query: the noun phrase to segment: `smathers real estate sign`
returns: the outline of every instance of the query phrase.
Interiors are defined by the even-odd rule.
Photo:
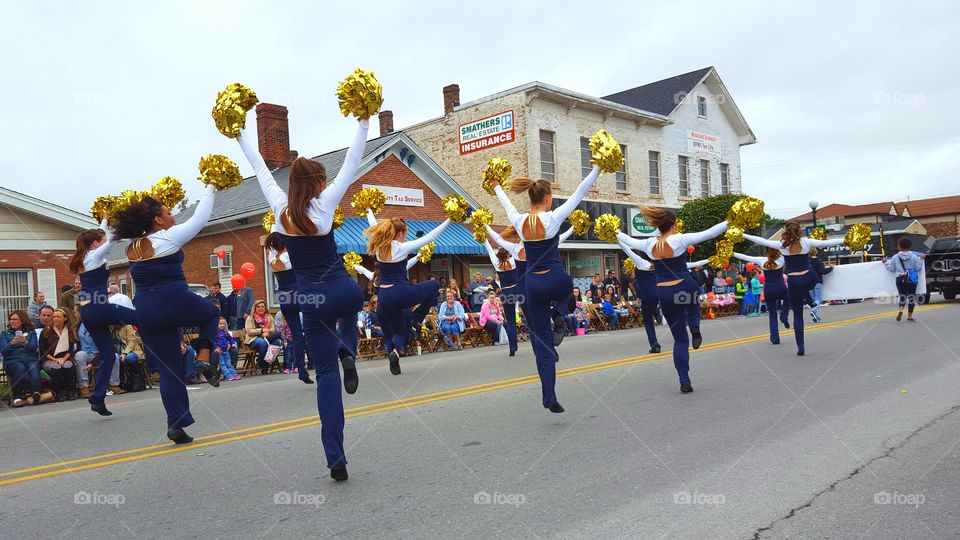
[[[462,155],[512,142],[515,140],[514,123],[514,114],[512,110],[507,111],[466,124],[459,126],[459,153]]]

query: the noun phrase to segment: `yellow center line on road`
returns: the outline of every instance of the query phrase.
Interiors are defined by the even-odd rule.
[[[298,429],[320,425],[319,418],[315,415],[243,428],[195,438],[194,443],[186,445],[159,444],[121,451],[108,453],[0,473],[0,486],[13,484],[65,474],[188,451]],[[345,418],[353,418],[421,405],[539,382],[538,374],[500,380],[350,408],[345,410]],[[672,357],[672,350],[655,354],[646,354],[573,367],[557,371],[557,377],[565,377],[653,361]],[[892,316],[888,313],[868,315],[805,327],[807,332],[811,332],[847,326]],[[692,353],[699,353],[767,340],[768,333],[706,344]],[[946,307],[946,303],[918,308],[918,312]],[[781,338],[793,334],[793,330],[781,331]]]

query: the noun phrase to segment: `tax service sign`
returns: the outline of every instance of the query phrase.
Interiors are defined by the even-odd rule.
[[[503,112],[459,126],[459,153],[462,155],[509,143],[515,141],[514,122],[514,112],[512,110]]]

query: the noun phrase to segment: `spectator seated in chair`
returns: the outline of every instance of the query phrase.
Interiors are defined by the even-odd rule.
[[[486,299],[483,303],[480,312],[479,324],[489,331],[492,337],[492,344],[499,343],[500,333],[504,320],[504,315],[497,292],[493,290],[489,290]]]
[[[581,294],[579,287],[574,287],[570,298],[567,304],[567,314],[565,318],[568,330],[570,335],[577,335],[577,328],[584,328],[585,332],[589,325],[589,321],[587,318],[586,309],[584,305],[584,300]]]
[[[610,328],[615,328],[618,324],[620,317],[627,316],[629,312],[621,307],[613,307],[612,298],[610,294],[606,294],[603,301],[602,306],[603,313],[611,318],[609,324]]]
[[[46,327],[41,335],[39,355],[42,361],[42,368],[51,378],[57,402],[77,399],[76,375],[73,358],[79,349],[79,339],[75,330],[72,325],[67,311],[63,308],[56,308],[53,313],[51,325]]]
[[[460,336],[465,330],[465,323],[467,318],[461,303],[455,300],[453,289],[448,289],[446,293],[446,300],[438,306],[437,310],[439,323],[439,329],[447,344],[453,349],[458,350],[463,348],[460,341]]]
[[[252,314],[246,318],[245,327],[246,345],[257,352],[257,363],[263,375],[269,371],[270,364],[265,360],[271,346],[280,347],[282,343],[282,336],[274,326],[272,317],[267,310],[265,300],[256,300],[253,304]]]
[[[8,383],[11,387],[12,403],[13,407],[22,407],[28,400],[39,405],[41,388],[40,365],[38,354],[38,340],[32,324],[26,312],[22,310],[17,310],[9,313],[7,328],[0,332],[0,354],[2,354],[3,366],[7,376]]]

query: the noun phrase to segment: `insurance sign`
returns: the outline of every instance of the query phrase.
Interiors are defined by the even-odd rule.
[[[515,141],[514,122],[514,112],[509,110],[459,126],[459,153],[462,155],[509,143]]]

